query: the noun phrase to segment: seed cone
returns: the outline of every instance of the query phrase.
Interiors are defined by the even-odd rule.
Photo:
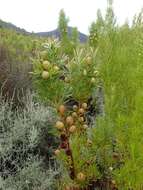
[[[85,111],[83,108],[80,108],[78,111],[79,114],[83,115]]]
[[[66,109],[64,105],[60,105],[58,111],[59,109],[59,113],[62,115],[64,115],[64,114],[66,110]]]
[[[56,124],[56,128],[60,130],[64,129],[64,123],[60,121],[57,121]]]
[[[82,108],[86,110],[88,106],[87,103],[83,103],[82,106]]]
[[[42,78],[46,80],[47,79],[49,78],[49,72],[47,71],[43,71],[42,74]]]
[[[68,116],[66,119],[66,124],[70,126],[73,125],[74,121],[72,116]]]
[[[74,111],[77,111],[78,107],[77,105],[74,105],[73,108]]]
[[[81,172],[77,174],[77,180],[81,182],[85,181],[86,177],[84,173]]]
[[[76,131],[76,127],[77,126],[73,125],[69,128],[69,132],[72,133],[74,133]]]
[[[56,152],[54,152],[57,157],[60,153],[60,150],[58,149],[56,150],[54,151]]]
[[[48,70],[50,65],[50,62],[48,61],[43,61],[42,65],[43,67],[43,69]]]

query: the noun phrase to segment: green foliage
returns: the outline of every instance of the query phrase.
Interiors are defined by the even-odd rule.
[[[100,69],[100,73],[102,78],[104,90],[105,108],[105,117],[100,119],[100,121],[97,125],[98,131],[105,131],[102,135],[103,142],[98,141],[102,144],[102,149],[103,151],[103,146],[107,145],[108,148],[106,153],[103,158],[104,158],[105,167],[113,166],[113,177],[116,181],[119,189],[142,189],[142,165],[143,157],[141,152],[142,150],[142,116],[141,118],[142,110],[142,74],[142,62],[140,57],[142,56],[142,36],[140,32],[139,26],[134,28],[125,27],[114,30],[110,30],[110,34],[101,39],[99,45],[99,50],[98,52],[103,64],[101,64]],[[117,161],[110,159],[114,157],[114,152],[118,155],[116,160]]]
[[[70,31],[68,31],[68,24],[69,20],[66,16],[64,10],[61,10],[59,14],[59,19],[58,26],[60,33],[61,47],[62,53],[64,53],[70,57],[71,58],[72,58],[74,50],[75,50],[78,44],[78,33],[77,28],[73,28],[70,35]]]
[[[107,5],[108,3],[105,17],[105,23],[107,27],[106,30],[108,30],[113,29],[116,23],[116,21],[113,8],[113,0],[107,0]]]
[[[95,47],[93,46],[97,47],[98,40],[96,23],[93,22],[90,27],[90,31],[88,32],[90,32],[89,41],[90,46],[91,46]]]
[[[77,27],[75,27],[72,29],[71,40],[73,43],[76,49],[76,45],[78,44],[79,40],[78,41],[79,37],[78,31]]]
[[[60,101],[61,103],[65,97],[64,96],[64,95],[69,93],[67,85],[65,85],[65,81],[64,81],[66,70],[64,64],[67,58],[64,54],[61,58],[60,47],[60,45],[58,41],[51,41],[53,42],[48,42],[44,44],[43,48],[45,53],[47,53],[48,60],[45,60],[39,56],[40,57],[34,61],[34,69],[35,85],[36,85],[39,92],[40,97],[45,101],[51,104],[57,105]],[[44,70],[48,72],[49,73],[49,77],[46,79],[42,78],[42,74]],[[45,70],[45,67],[43,67],[44,61],[48,61],[49,63],[48,67]],[[40,51],[39,55],[42,53]]]
[[[85,55],[87,51],[83,49],[75,51],[74,59],[65,65],[64,65],[66,58],[65,56],[60,54],[57,49],[60,49],[60,43],[58,47],[57,45],[58,41],[52,41],[53,45],[52,46],[48,43],[43,47],[45,47],[44,52],[48,51],[47,52],[47,55],[49,64],[48,68],[43,67],[44,61],[43,59],[36,59],[34,62],[34,67],[35,69],[33,75],[35,80],[35,84],[39,92],[40,97],[45,101],[55,106],[56,106],[63,102],[70,96],[71,96],[76,100],[80,102],[88,101],[88,99],[92,94],[95,90],[95,86],[98,85],[98,79],[96,79],[96,74],[97,76],[98,72],[96,69],[96,63],[93,62],[93,59],[89,52],[89,54]],[[43,78],[42,77],[43,70],[49,73],[49,75],[47,79]],[[58,70],[54,70],[55,66],[58,67]]]
[[[87,102],[88,99],[92,94],[95,90],[95,89],[98,84],[98,78],[96,78],[96,74],[94,73],[98,72],[96,69],[96,65],[93,61],[93,57],[89,54],[86,55],[86,51],[83,49],[75,51],[74,61],[69,64],[69,75],[70,85],[72,93],[72,97],[73,97],[80,102]]]
[[[61,36],[61,40],[64,40],[62,41],[67,40],[68,36],[68,25],[69,19],[67,18],[66,17],[64,10],[61,10],[59,14],[59,20],[58,27],[60,31]]]
[[[4,94],[6,98],[11,99],[13,98],[13,102],[18,105],[18,104],[21,105],[21,102],[19,101],[19,97],[21,97],[25,94],[27,89],[31,88],[31,78],[29,74],[32,68],[31,62],[31,58],[32,56],[33,58],[36,53],[36,49],[37,43],[33,36],[29,36],[23,35],[10,30],[2,29],[0,29],[0,86],[3,90],[3,94]]]

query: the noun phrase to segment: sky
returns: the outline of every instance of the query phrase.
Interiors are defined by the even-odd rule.
[[[57,27],[59,12],[63,8],[67,16],[70,19],[69,26],[76,26],[82,32],[86,34],[88,33],[89,25],[90,27],[91,22],[96,20],[96,12],[99,7],[102,11],[104,16],[107,5],[107,0],[0,0],[0,19],[4,20],[4,21],[13,23],[19,27],[23,28],[30,32],[41,32],[53,30]],[[143,6],[143,0],[114,0],[114,8],[115,14],[117,18],[118,23],[121,24],[128,18],[130,22],[135,14],[140,11]]]

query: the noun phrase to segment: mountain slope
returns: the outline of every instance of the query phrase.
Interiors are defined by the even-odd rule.
[[[53,30],[48,32],[43,32],[35,33],[39,36],[48,37],[53,37],[60,38],[60,33],[58,29]],[[80,32],[79,33],[79,41],[82,42],[86,42],[87,40],[87,36],[84,34]],[[73,28],[72,27],[68,27],[68,35],[71,36],[72,30]]]
[[[11,23],[5,22],[0,19],[0,28],[4,28],[13,30],[19,33],[25,34],[29,34],[30,36],[30,34],[34,35],[34,34],[41,37],[55,37],[60,39],[60,33],[58,29],[56,29],[52,31],[46,32],[32,33],[28,32],[24,29],[22,29]],[[87,36],[84,34],[80,32],[79,33],[79,41],[83,43],[87,41]],[[68,27],[68,35],[71,36],[72,30],[73,28],[72,27]]]
[[[4,21],[0,19],[0,28],[4,28],[14,30],[20,33],[29,34],[31,33],[28,32],[24,29],[22,29],[18,27],[11,23],[5,22]]]

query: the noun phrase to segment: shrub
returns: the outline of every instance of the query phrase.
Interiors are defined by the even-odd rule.
[[[2,91],[5,98],[8,99],[12,100],[13,98],[13,102],[18,105],[18,104],[21,105],[20,98],[26,94],[27,89],[31,89],[31,77],[28,73],[32,70],[31,59],[34,55],[36,50],[36,43],[39,41],[35,42],[34,40],[35,39],[30,36],[25,36],[21,34],[17,34],[16,32],[7,30],[5,29],[0,29],[0,37],[1,35],[0,47],[0,88],[2,88]]]
[[[53,178],[58,173],[52,170],[52,166],[54,163],[51,158],[53,148],[57,146],[56,143],[56,139],[53,135],[53,128],[52,126],[55,119],[54,112],[50,107],[46,107],[37,103],[33,100],[34,96],[28,95],[25,101],[25,107],[22,109],[17,109],[13,110],[13,105],[8,102],[3,101],[2,96],[0,103],[0,134],[1,138],[0,149],[0,171],[1,179],[4,185],[3,189],[22,189],[20,190],[29,189],[52,189],[54,182]]]
[[[19,169],[16,174],[17,175],[11,176],[9,176],[6,180],[0,179],[2,180],[1,185],[2,183],[2,189],[5,190],[54,190],[55,188],[55,177],[58,173],[58,171],[55,171],[52,166],[52,169],[49,168],[48,170],[42,169],[41,165],[42,165],[39,160],[32,158],[32,160],[30,159],[25,163],[22,169],[19,168]]]
[[[55,126],[58,130],[58,135],[60,139],[60,144],[57,150],[55,150],[55,154],[60,161],[64,169],[64,172],[62,172],[61,176],[58,180],[59,185],[58,189],[66,189],[66,185],[67,186],[72,189],[77,188],[89,188],[90,184],[93,187],[96,182],[96,178],[100,178],[100,174],[95,163],[96,160],[95,155],[96,149],[92,149],[92,141],[90,140],[90,136],[88,132],[89,127],[88,125],[87,116],[90,112],[90,99],[95,96],[100,81],[98,72],[96,69],[97,66],[94,57],[97,52],[92,49],[87,53],[86,49],[81,49],[76,51],[72,60],[62,67],[61,64],[63,55],[58,54],[58,48],[60,48],[60,43],[58,47],[54,40],[52,46],[48,44],[44,46],[47,53],[46,59],[39,59],[39,56],[34,62],[34,69],[33,77],[35,80],[35,85],[38,90],[40,96],[42,100],[46,102],[57,110],[57,114],[59,118],[55,122]],[[47,77],[47,75],[43,77],[43,72],[49,73]],[[58,70],[54,70],[55,66],[58,67]]]

